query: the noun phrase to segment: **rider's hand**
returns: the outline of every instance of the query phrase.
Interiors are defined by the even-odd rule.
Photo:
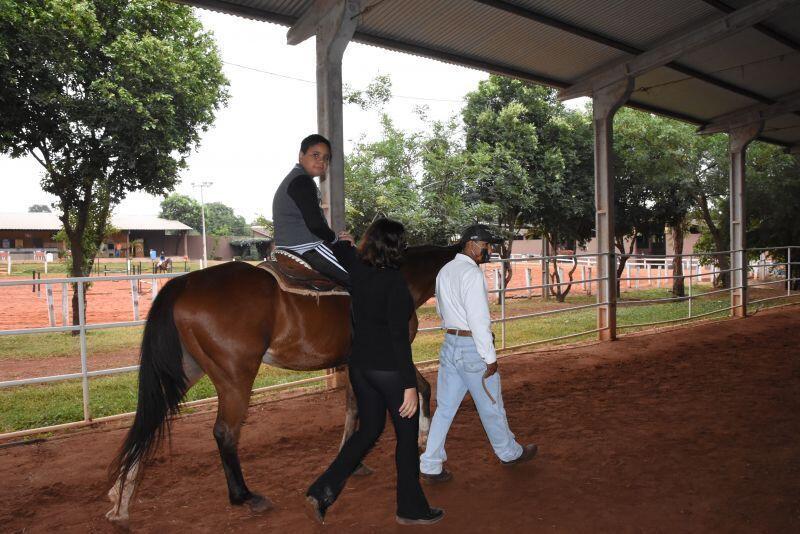
[[[404,400],[399,410],[399,416],[406,418],[410,418],[415,415],[418,405],[418,397],[416,388],[406,388],[404,391]]]
[[[484,378],[488,378],[494,374],[498,371],[498,365],[497,361],[496,361],[491,364],[487,365],[487,369],[484,375]]]
[[[346,231],[343,231],[338,234],[338,239],[342,241],[346,241],[350,243],[352,245],[354,245],[354,240],[353,236]]]

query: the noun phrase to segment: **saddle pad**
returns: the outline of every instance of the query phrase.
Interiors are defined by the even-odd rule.
[[[276,280],[283,291],[300,295],[320,297],[325,296],[350,296],[344,288],[313,270],[308,263],[296,255],[280,250],[275,250],[270,260],[260,263],[258,267],[268,271]]]

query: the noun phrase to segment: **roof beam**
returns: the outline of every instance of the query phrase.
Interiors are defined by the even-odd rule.
[[[559,94],[559,98],[564,100],[592,94],[594,89],[605,87],[628,77],[635,77],[666,64],[689,52],[748,28],[791,4],[796,4],[797,0],[758,0],[758,1],[721,18],[668,39],[660,45],[633,58],[614,62],[579,80]]]
[[[758,23],[753,26],[754,29],[782,44],[797,51],[800,51],[800,43],[788,36],[770,27],[763,23]],[[703,0],[708,4],[726,13],[730,13],[735,11],[735,7],[731,6],[720,0]]]
[[[751,124],[766,121],[766,120],[797,111],[800,111],[800,90],[778,99],[774,104],[768,105],[761,104],[742,109],[716,117],[706,125],[699,128],[697,133],[704,134],[709,134],[725,132]]]
[[[297,45],[315,35],[319,26],[337,7],[341,3],[336,0],[314,0],[313,3],[289,29],[286,36],[288,45]]]

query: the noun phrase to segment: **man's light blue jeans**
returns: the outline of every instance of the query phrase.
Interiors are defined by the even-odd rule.
[[[434,475],[441,473],[443,464],[446,460],[445,441],[449,428],[467,391],[469,391],[477,408],[482,424],[497,457],[503,461],[511,461],[522,455],[522,447],[516,440],[508,425],[506,414],[503,405],[499,372],[486,379],[486,386],[496,403],[492,402],[481,384],[487,367],[478,353],[472,338],[445,334],[445,340],[440,351],[440,363],[437,382],[437,408],[432,421],[425,452],[420,459],[421,472]]]

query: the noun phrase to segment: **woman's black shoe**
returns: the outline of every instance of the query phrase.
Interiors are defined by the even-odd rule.
[[[397,515],[396,518],[397,522],[402,525],[431,525],[436,523],[443,519],[444,515],[444,510],[436,508],[430,508],[430,512],[426,515],[422,517],[413,519],[404,517]]]

